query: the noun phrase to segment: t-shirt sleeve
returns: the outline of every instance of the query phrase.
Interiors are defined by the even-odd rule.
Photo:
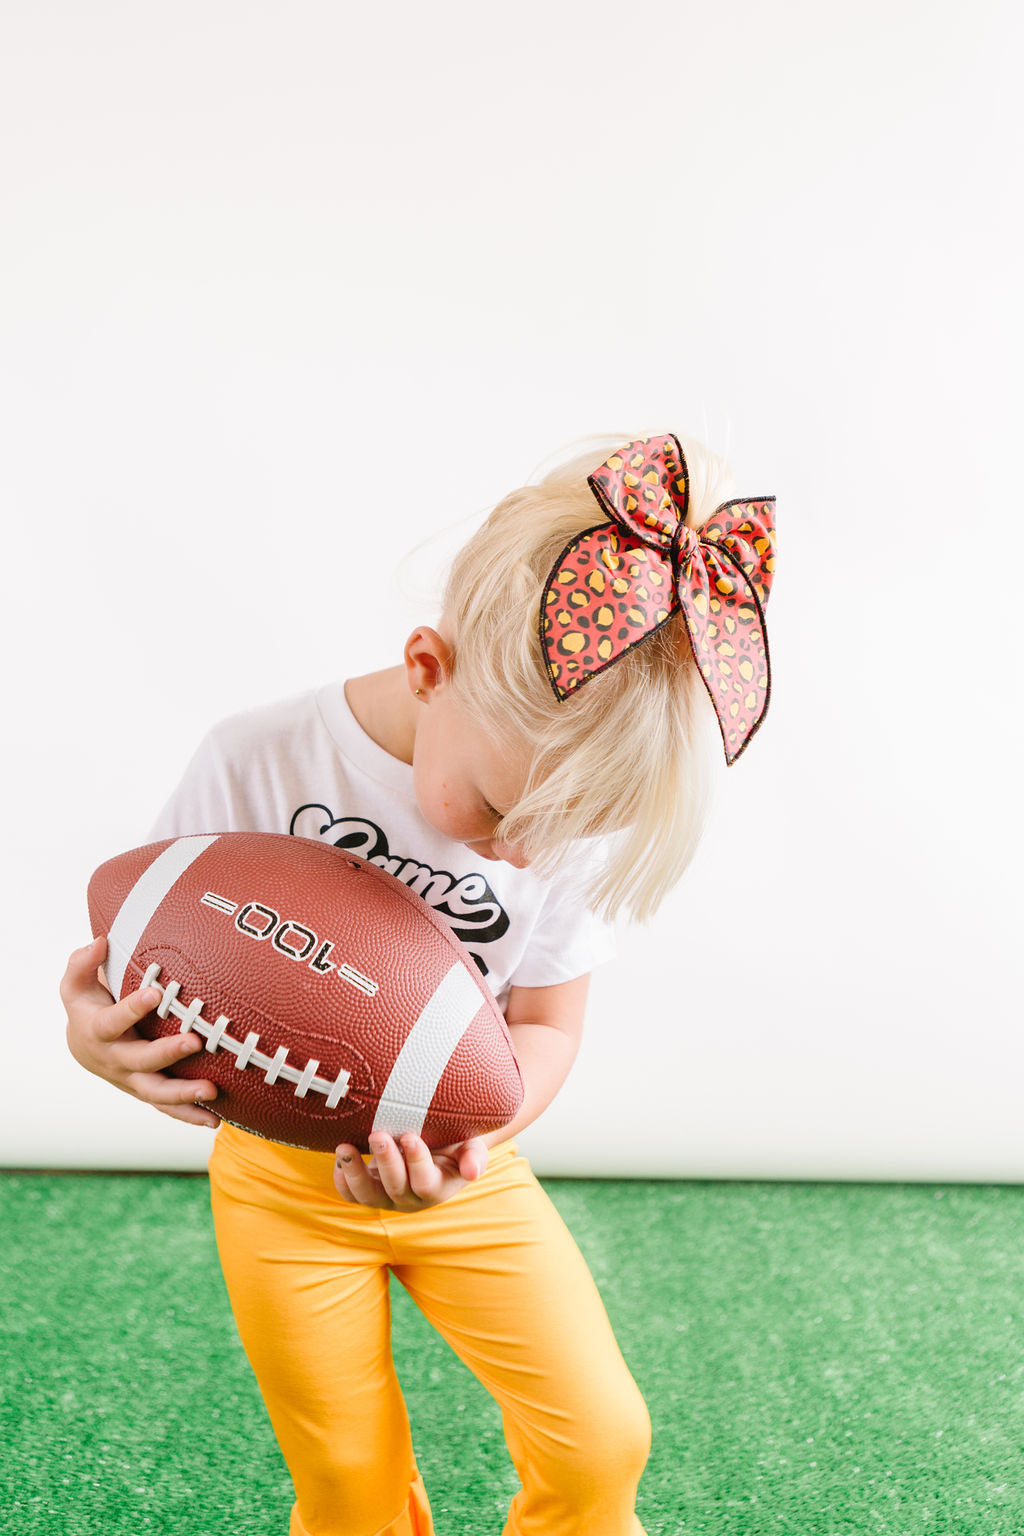
[[[616,950],[614,927],[587,909],[578,889],[554,883],[549,891],[542,906],[523,959],[510,978],[510,985],[532,987],[552,985],[575,979],[615,956]]]
[[[163,807],[150,830],[148,841],[155,842],[177,837],[244,830],[238,823],[228,764],[218,744],[215,732],[210,732],[200,743],[187,766],[181,780]]]

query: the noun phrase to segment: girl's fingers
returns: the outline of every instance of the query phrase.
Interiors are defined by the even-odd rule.
[[[372,1207],[411,1211],[436,1204],[479,1175],[479,1145],[468,1142],[467,1173],[461,1173],[455,1156],[434,1155],[419,1136],[403,1133],[399,1146],[390,1135],[375,1132],[369,1141],[374,1160],[368,1167],[354,1145],[344,1144],[337,1146],[333,1181],[342,1199]]]
[[[204,1042],[196,1033],[190,1032],[183,1035],[179,1033],[159,1037],[151,1041],[140,1038],[132,1038],[122,1041],[116,1049],[116,1059],[126,1070],[139,1073],[152,1073],[161,1071],[196,1053],[203,1048]]]
[[[101,938],[72,953],[68,960],[66,970],[59,986],[60,996],[66,1007],[87,996],[90,1001],[110,1001],[110,994],[101,987],[96,975],[100,964],[106,953],[106,940]]]
[[[160,993],[155,987],[139,988],[116,1004],[99,1009],[93,1022],[93,1028],[96,1038],[106,1043],[118,1038],[155,1008],[160,1000]]]
[[[370,1136],[370,1149],[374,1154],[381,1185],[385,1193],[392,1202],[401,1201],[409,1192],[409,1179],[404,1158],[393,1138],[386,1133],[378,1132]]]
[[[459,1145],[454,1151],[460,1175],[470,1183],[483,1175],[488,1165],[488,1147],[482,1138],[474,1138]]]
[[[366,1205],[381,1205],[387,1202],[380,1199],[380,1187],[370,1174],[357,1149],[353,1145],[344,1144],[337,1147],[334,1174],[335,1186],[343,1199]]]
[[[217,1087],[212,1082],[169,1077],[160,1074],[135,1073],[129,1075],[126,1081],[127,1090],[141,1099],[158,1107],[173,1105],[190,1104],[199,1098],[210,1102],[217,1097]]]
[[[180,1121],[213,1129],[217,1129],[221,1122],[216,1116],[193,1105],[170,1106],[154,1105],[158,1112]]]
[[[441,1174],[429,1150],[419,1137],[407,1132],[401,1139],[401,1145],[404,1153],[409,1186],[414,1194],[420,1199],[431,1199],[439,1192],[441,1181]]]

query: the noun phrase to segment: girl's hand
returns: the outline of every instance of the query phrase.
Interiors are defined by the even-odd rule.
[[[168,1116],[191,1123],[215,1128],[221,1123],[215,1115],[193,1104],[196,1099],[214,1100],[218,1092],[212,1081],[180,1079],[164,1075],[163,1069],[204,1048],[205,1042],[197,1033],[175,1034],[149,1042],[133,1027],[160,1002],[155,988],[140,989],[115,1004],[109,991],[98,980],[98,968],[106,954],[106,940],[101,938],[71,955],[59,991],[67,1013],[67,1040],[70,1051],[80,1065],[122,1091],[148,1103]]]
[[[374,1158],[366,1165],[355,1147],[346,1143],[337,1147],[334,1182],[341,1199],[376,1208],[410,1212],[434,1206],[449,1198],[481,1175],[487,1167],[488,1149],[482,1137],[431,1151],[419,1137],[411,1133],[403,1133],[399,1144],[388,1134],[375,1132],[369,1141]]]

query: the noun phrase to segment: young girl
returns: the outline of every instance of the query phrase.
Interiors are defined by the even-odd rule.
[[[73,955],[62,985],[71,1051],[82,1065],[175,1118],[219,1127],[209,1167],[217,1243],[235,1318],[296,1489],[289,1536],[429,1536],[434,1529],[389,1344],[389,1273],[393,1275],[500,1404],[509,1451],[523,1485],[512,1501],[504,1536],[641,1536],[634,1497],[650,1448],[650,1422],[581,1253],[513,1141],[548,1105],[567,1076],[579,1044],[590,969],[611,954],[609,919],[620,910],[647,917],[686,868],[702,829],[719,742],[733,763],[763,719],[770,691],[764,616],[774,559],[774,498],[723,503],[725,467],[698,444],[666,434],[633,440],[604,459],[577,459],[505,498],[453,562],[437,628],[419,625],[407,639],[401,664],[224,721],[205,738],[149,838],[255,829],[321,839],[375,860],[446,916],[490,983],[511,1029],[527,1090],[520,1115],[494,1134],[431,1153],[415,1135],[375,1136],[369,1159],[343,1144],[335,1157],[272,1143],[216,1119],[214,1085],[163,1076],[161,1070],[204,1046],[195,1033],[145,1042],[133,1027],[158,1000],[143,989],[115,1005],[98,980],[104,939]]]

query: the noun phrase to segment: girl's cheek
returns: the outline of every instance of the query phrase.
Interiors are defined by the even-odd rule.
[[[428,821],[437,829],[457,842],[481,836],[475,818],[466,812],[465,807],[461,807],[455,796],[432,796],[427,803],[421,802],[421,810]]]

